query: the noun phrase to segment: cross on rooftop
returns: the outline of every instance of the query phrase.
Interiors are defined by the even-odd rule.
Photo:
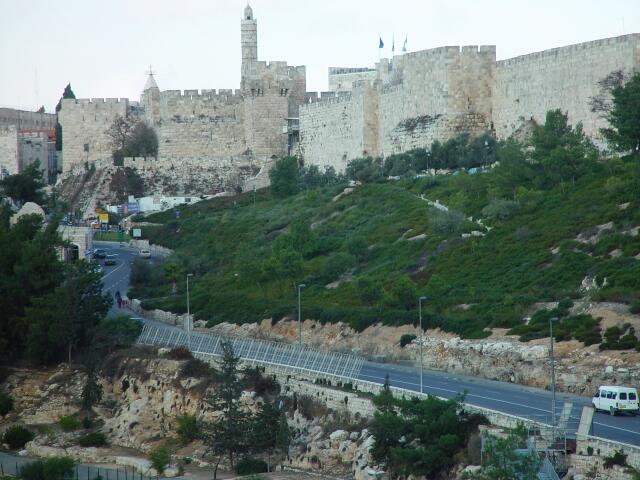
[[[153,75],[156,73],[152,70],[152,66],[150,64],[149,67],[149,71],[147,72],[149,75]]]

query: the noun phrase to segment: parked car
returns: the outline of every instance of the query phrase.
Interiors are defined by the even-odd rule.
[[[600,410],[609,412],[613,416],[619,412],[625,412],[638,413],[639,407],[637,390],[633,388],[617,386],[600,386],[594,395],[592,401],[595,411]]]
[[[104,259],[106,256],[106,251],[107,250],[98,248],[94,250],[93,254],[93,258],[96,259]]]
[[[146,249],[141,249],[139,253],[140,257],[145,258],[149,258],[151,257],[151,253],[150,250]]]
[[[105,266],[114,265],[116,265],[116,255],[111,254],[107,254],[105,258],[104,263]]]

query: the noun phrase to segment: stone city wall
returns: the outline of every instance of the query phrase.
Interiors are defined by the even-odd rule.
[[[126,117],[129,105],[128,99],[106,98],[108,99],[63,99],[61,108],[58,117],[63,130],[63,152],[64,160],[63,169],[65,173],[70,171],[76,166],[87,162],[91,163],[109,158],[112,150],[112,139],[107,133],[114,119],[118,115]]]
[[[247,149],[244,134],[244,115],[243,98],[237,90],[235,94],[230,90],[203,90],[201,94],[196,90],[185,90],[184,93],[177,91],[160,92],[159,118],[154,122],[159,142],[159,157],[164,159],[201,158],[241,154]]]
[[[15,126],[6,127],[0,128],[0,177],[5,173],[12,175],[18,173],[18,137],[17,130]]]
[[[0,127],[15,126],[18,130],[33,129],[50,129],[55,128],[56,118],[56,114],[34,112],[8,108],[0,108]]]
[[[539,123],[543,123],[547,111],[558,108],[568,113],[570,124],[582,122],[586,133],[594,138],[599,136],[599,128],[606,126],[606,122],[598,114],[591,111],[589,104],[589,98],[599,93],[597,82],[613,71],[622,69],[627,73],[640,69],[640,33],[576,44],[521,56],[497,62],[496,67],[496,82],[493,94],[493,121],[498,138],[506,138],[516,131],[524,122],[532,119]]]
[[[337,92],[352,91],[355,83],[362,82],[366,82],[371,83],[376,80],[377,76],[376,70],[371,68],[350,68],[330,67],[328,75],[328,83],[330,91]]]

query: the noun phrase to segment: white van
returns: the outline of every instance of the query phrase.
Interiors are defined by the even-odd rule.
[[[609,412],[612,416],[619,412],[625,412],[638,413],[639,406],[638,399],[638,393],[636,389],[632,388],[616,386],[600,386],[592,399],[592,403],[596,411],[601,410]]]

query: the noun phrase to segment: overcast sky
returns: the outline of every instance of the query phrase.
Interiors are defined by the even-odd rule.
[[[240,21],[246,0],[0,0],[0,106],[29,109],[44,105],[48,112],[52,111],[65,85],[70,82],[77,97],[126,97],[138,101],[150,63],[157,74],[156,79],[160,89],[238,88],[240,72]],[[385,46],[382,56],[390,56],[393,35],[398,53],[406,35],[409,51],[452,45],[494,44],[501,59],[559,46],[640,31],[640,0],[251,0],[258,23],[259,60],[285,60],[291,65],[307,65],[307,91],[326,90],[328,66],[372,66],[378,60],[378,34],[382,36]]]

